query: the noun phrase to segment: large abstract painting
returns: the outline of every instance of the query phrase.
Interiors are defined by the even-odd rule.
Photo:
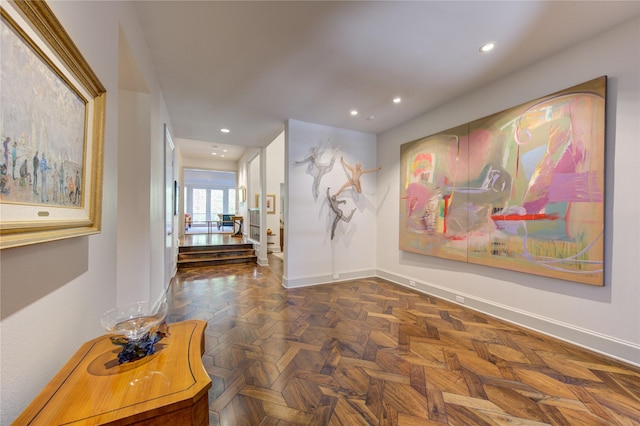
[[[600,286],[604,285],[604,179],[606,78],[604,76],[568,89],[475,121],[401,146],[401,175],[399,244],[401,250]]]

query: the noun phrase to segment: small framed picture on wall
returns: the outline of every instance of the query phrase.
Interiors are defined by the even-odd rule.
[[[266,200],[266,210],[267,214],[275,214],[276,210],[276,198],[275,194],[268,194]]]

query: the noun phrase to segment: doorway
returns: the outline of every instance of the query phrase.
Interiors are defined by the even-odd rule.
[[[184,211],[191,221],[186,226],[185,233],[233,232],[233,224],[223,219],[237,213],[237,206],[236,173],[227,171],[212,171],[184,168]]]

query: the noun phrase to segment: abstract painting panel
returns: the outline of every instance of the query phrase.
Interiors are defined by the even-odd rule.
[[[606,77],[601,77],[577,86],[475,121],[401,146],[400,249],[407,251],[594,285],[603,285],[604,230],[604,154]]]

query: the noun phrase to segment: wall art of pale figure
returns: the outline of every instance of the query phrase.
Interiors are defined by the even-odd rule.
[[[309,155],[302,160],[294,161],[294,164],[299,165],[307,163],[306,173],[313,177],[312,188],[312,193],[314,200],[318,200],[320,183],[323,176],[329,173],[333,168],[335,161],[338,147],[332,147],[330,153],[326,153],[328,143],[322,143],[317,146],[312,146],[309,150]],[[330,157],[328,161],[325,159],[328,155]]]
[[[341,159],[341,163],[344,169],[347,174],[347,182],[333,195],[338,196],[342,192],[352,186],[357,193],[362,193],[362,186],[360,178],[363,174],[376,172],[381,170],[381,166],[375,169],[362,169],[362,165],[360,162],[356,162],[355,167],[346,162],[342,156]]]

